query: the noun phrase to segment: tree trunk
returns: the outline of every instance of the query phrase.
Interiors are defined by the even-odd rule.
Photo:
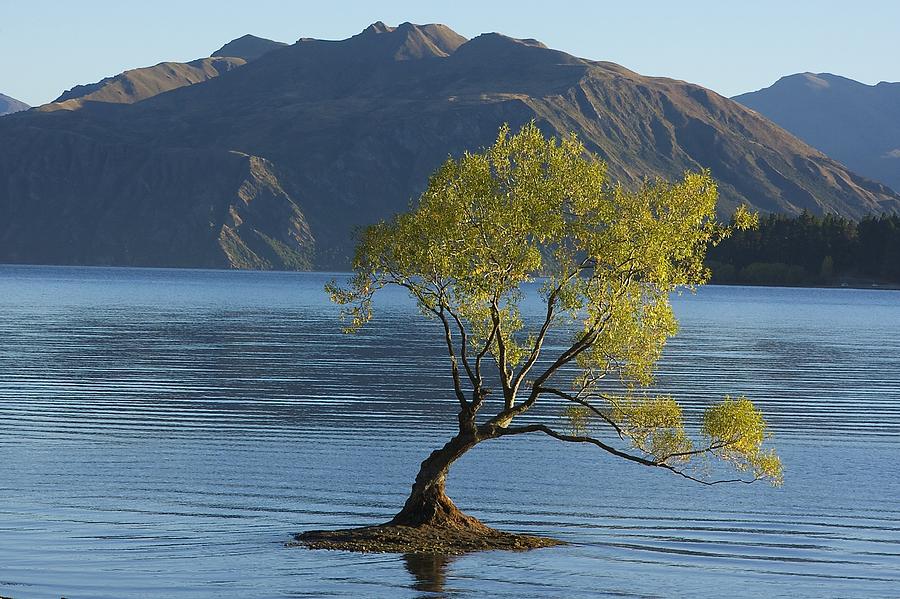
[[[434,451],[422,463],[411,492],[403,508],[388,524],[417,527],[422,526],[433,526],[447,528],[489,530],[486,526],[476,519],[462,513],[445,493],[445,482],[451,464],[480,441],[476,434],[460,433],[448,442],[440,449]]]

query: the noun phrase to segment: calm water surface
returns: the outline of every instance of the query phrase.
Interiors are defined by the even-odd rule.
[[[747,394],[767,413],[786,467],[786,485],[779,490],[757,485],[705,487],[547,438],[519,438],[482,444],[454,466],[448,490],[462,508],[502,529],[557,536],[571,545],[520,554],[493,552],[450,558],[320,552],[284,547],[292,533],[310,528],[358,525],[386,520],[400,506],[420,460],[452,433],[454,406],[435,332],[400,294],[385,296],[374,324],[357,336],[343,336],[321,287],[329,275],[156,270],[0,267],[0,595],[17,598],[246,597],[900,597],[900,292],[710,287],[675,301],[683,330],[667,349],[657,386],[682,398],[690,416],[722,394]]]

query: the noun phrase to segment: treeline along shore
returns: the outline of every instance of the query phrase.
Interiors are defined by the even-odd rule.
[[[856,221],[834,215],[816,216],[806,211],[795,217],[772,214],[761,216],[758,229],[739,231],[708,252],[707,263],[712,271],[712,284],[730,284],[792,286],[900,286],[900,215],[869,217]]]

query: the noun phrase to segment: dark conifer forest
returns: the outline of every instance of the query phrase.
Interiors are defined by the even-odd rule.
[[[815,216],[807,211],[795,217],[772,214],[760,217],[759,229],[737,232],[709,252],[707,263],[713,274],[712,282],[722,284],[772,285],[866,285],[900,285],[900,215],[884,215],[855,221],[835,215]]]

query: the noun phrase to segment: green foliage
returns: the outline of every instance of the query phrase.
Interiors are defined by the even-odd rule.
[[[685,432],[681,406],[670,396],[652,398],[630,398],[612,399],[613,408],[611,415],[612,420],[618,423],[624,433],[631,441],[634,447],[662,462],[674,461],[686,461],[693,448],[693,444]]]
[[[824,282],[830,282],[834,275],[834,263],[833,259],[830,255],[826,255],[823,259],[820,268],[819,273],[820,279]]]
[[[722,403],[708,408],[703,417],[702,434],[708,439],[716,454],[723,459],[732,463],[741,471],[752,471],[756,478],[766,478],[776,485],[783,483],[783,472],[780,460],[772,451],[763,450],[762,445],[768,435],[763,415],[750,401],[742,397],[735,400],[727,396]]]
[[[578,405],[573,405],[565,407],[562,414],[568,421],[570,432],[574,435],[587,435],[590,430],[590,426],[592,419],[591,411],[586,407]]]
[[[789,265],[781,262],[767,263],[754,262],[740,270],[740,281],[746,284],[755,285],[797,286],[809,281],[809,274],[803,267],[796,265]]]
[[[485,355],[496,365],[502,391],[502,409],[484,425],[484,434],[501,434],[510,421],[547,394],[573,402],[566,411],[572,430],[584,432],[599,414],[636,448],[663,465],[687,461],[694,452],[684,429],[680,407],[673,398],[622,399],[600,410],[591,403],[610,373],[631,389],[649,384],[665,343],[678,329],[670,303],[671,292],[704,284],[711,276],[704,262],[707,247],[756,224],[757,217],[741,207],[728,227],[715,221],[716,185],[708,172],[686,173],[679,182],[649,181],[633,191],[609,182],[605,165],[587,151],[574,135],[559,140],[547,139],[532,122],[514,135],[504,126],[491,148],[446,161],[432,176],[417,205],[408,212],[365,229],[355,253],[353,278],[345,289],[333,283],[326,286],[333,300],[342,306],[346,330],[355,331],[372,317],[372,295],[387,284],[406,287],[424,316],[439,320],[444,326],[456,393],[465,414],[477,412],[487,394],[479,361]],[[524,285],[539,280],[547,317],[538,330],[528,330],[520,309]],[[548,329],[571,331],[570,345],[536,376],[531,373],[541,354]],[[574,366],[572,395],[551,386]],[[460,364],[469,378],[469,389],[463,382]]]

